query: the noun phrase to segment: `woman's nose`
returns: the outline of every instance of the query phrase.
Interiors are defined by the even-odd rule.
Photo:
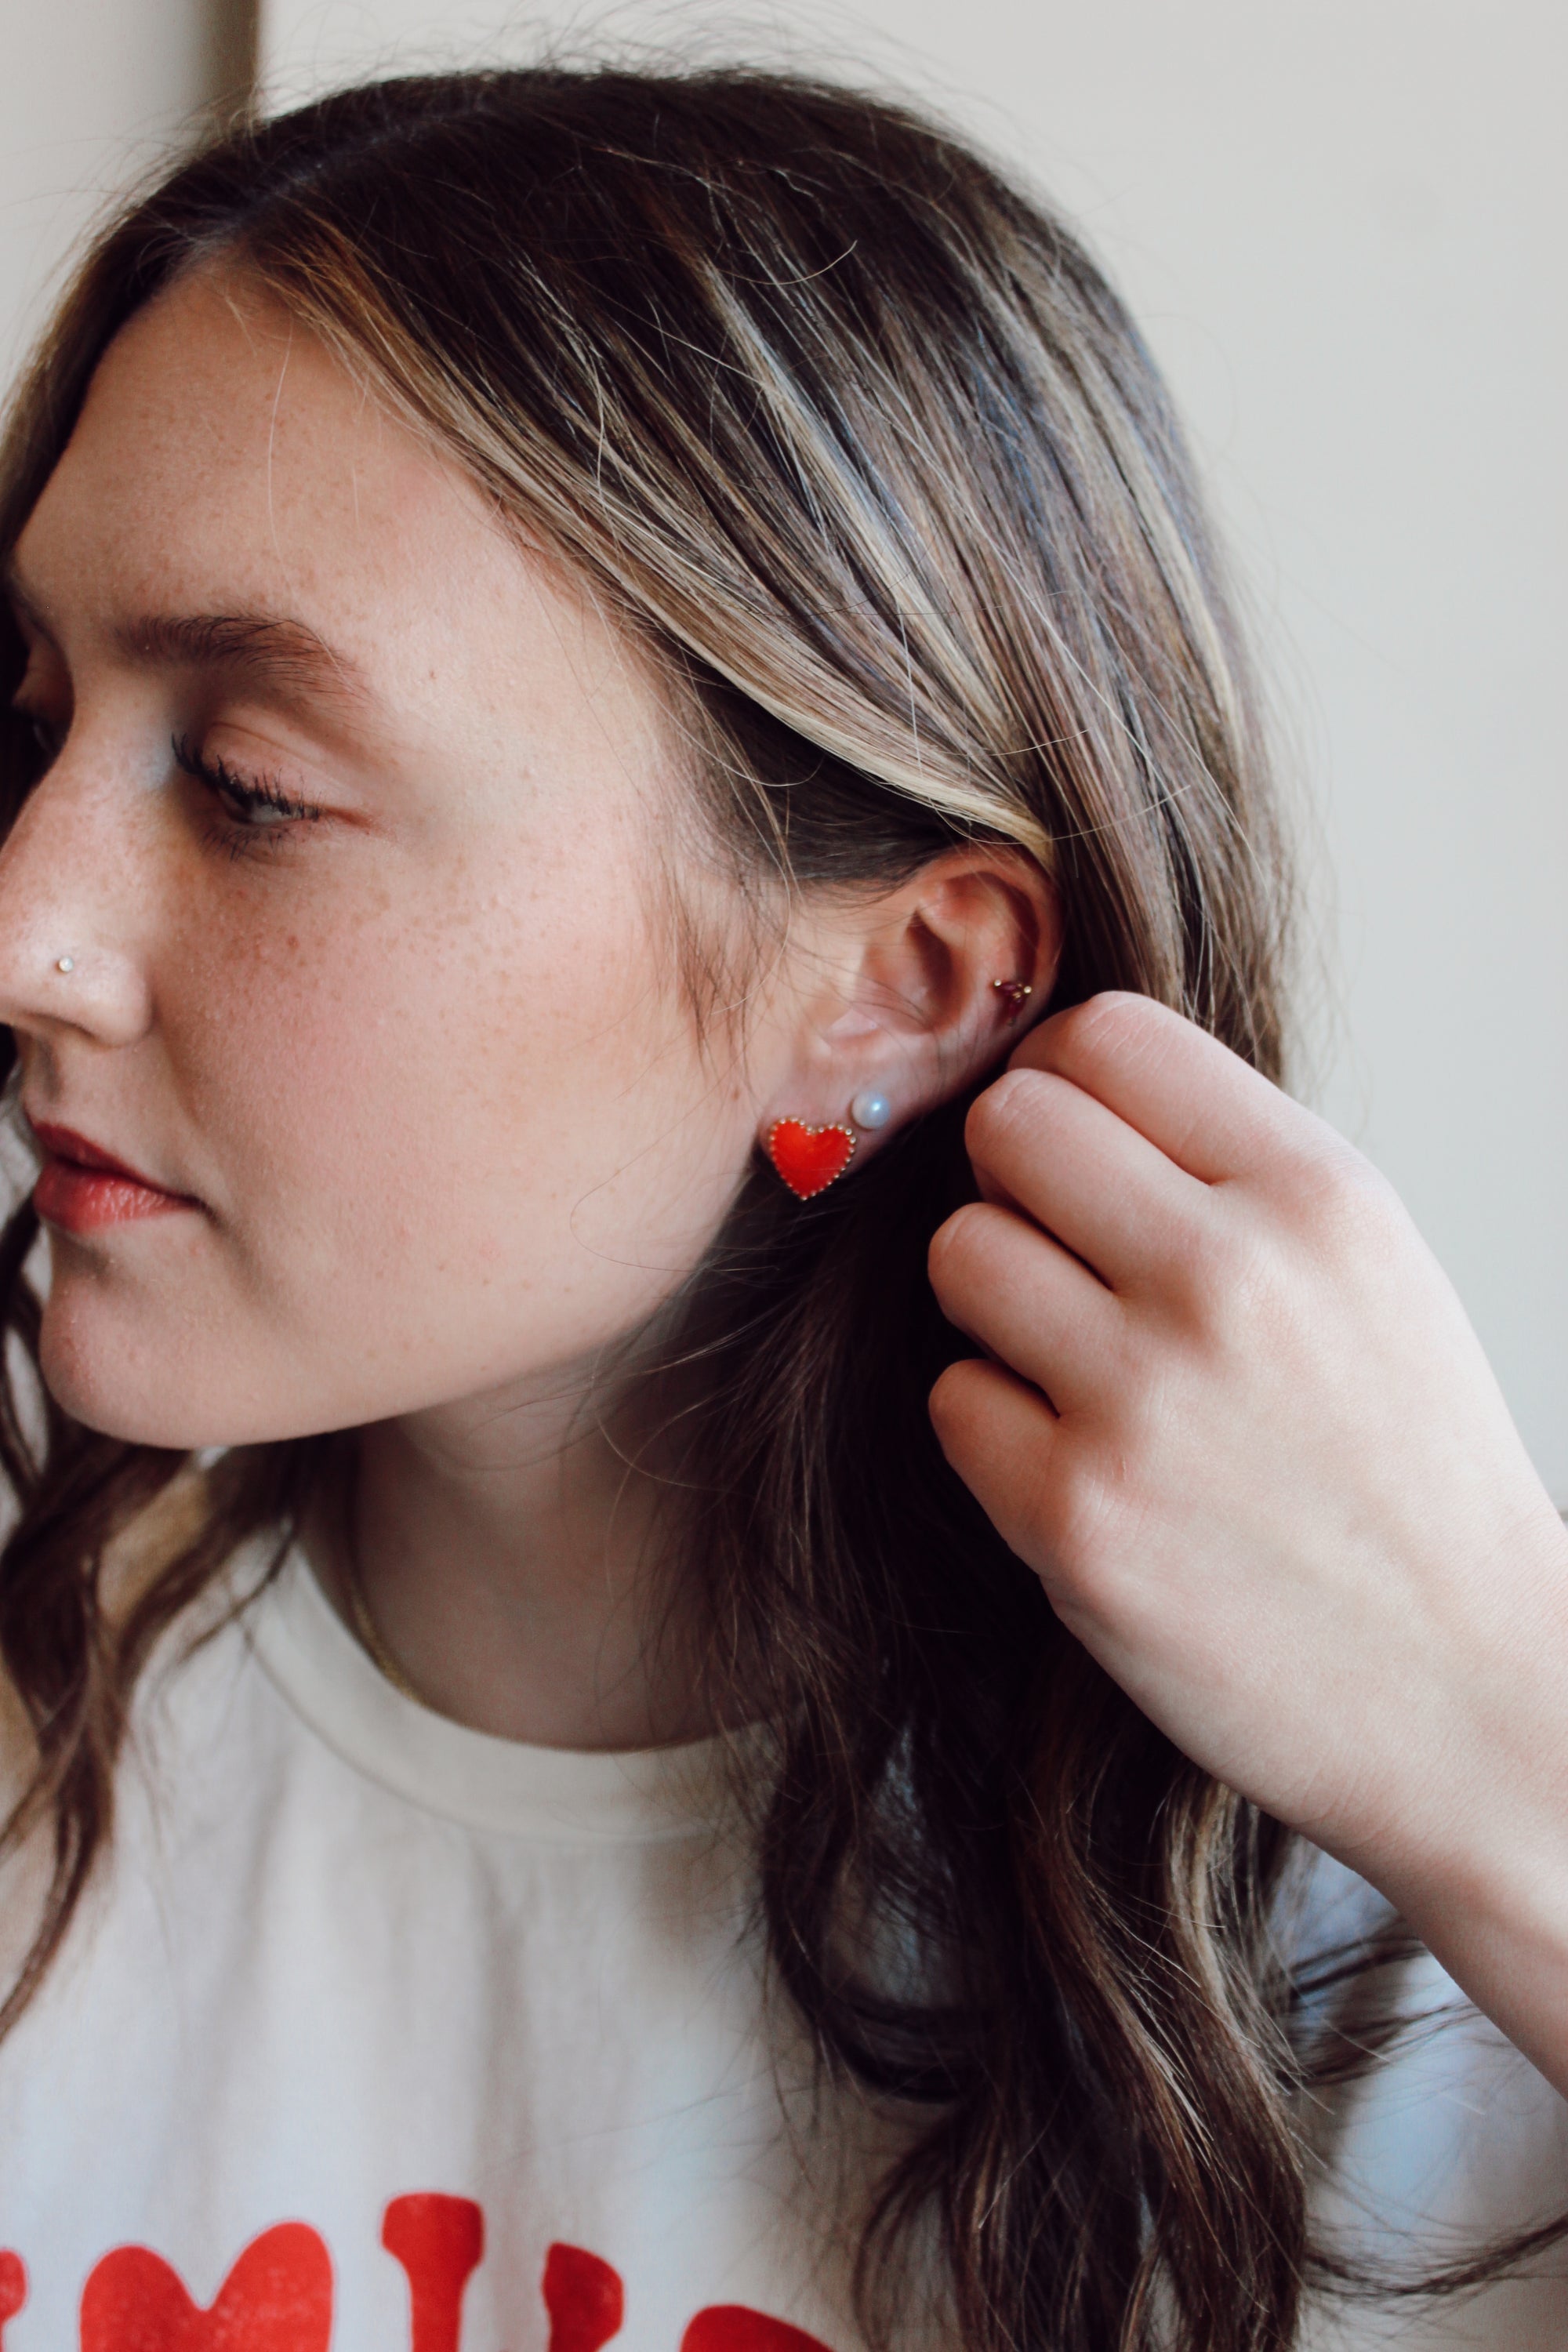
[[[105,790],[84,774],[79,762],[63,758],[31,793],[0,853],[0,1023],[40,1037],[73,1031],[102,1045],[134,1044],[151,1024],[152,995],[137,918],[135,866]]]

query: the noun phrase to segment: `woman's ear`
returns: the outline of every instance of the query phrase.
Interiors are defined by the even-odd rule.
[[[815,978],[797,1000],[799,1017],[763,1101],[759,1139],[791,1188],[808,1196],[915,1117],[963,1090],[1006,1055],[1048,1000],[1060,952],[1060,915],[1054,887],[1038,865],[1023,851],[974,844],[949,851],[889,892],[825,898],[803,913],[800,962]],[[839,1129],[835,1139],[813,1139],[815,1129]]]

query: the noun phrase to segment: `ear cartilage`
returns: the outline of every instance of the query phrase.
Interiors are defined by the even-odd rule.
[[[836,1124],[816,1127],[791,1118],[775,1121],[766,1134],[764,1148],[774,1170],[788,1189],[801,1201],[810,1200],[835,1182],[849,1164],[859,1139],[850,1129]]]
[[[858,1094],[851,1103],[849,1116],[855,1126],[866,1131],[875,1131],[886,1126],[892,1117],[892,1107],[887,1097],[868,1088]]]
[[[1033,985],[1016,978],[994,980],[991,985],[1002,999],[1006,1017],[1010,1019],[1017,1017],[1026,1001],[1033,993]]]

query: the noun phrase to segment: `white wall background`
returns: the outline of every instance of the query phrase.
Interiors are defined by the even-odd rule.
[[[247,0],[4,0],[5,67],[0,75],[0,383],[9,382],[33,332],[39,326],[73,242],[130,182],[151,166],[166,143],[197,121],[203,109],[238,84],[248,72],[250,42]]]
[[[1560,123],[1568,19],[1546,0],[858,0],[763,18],[706,0],[633,0],[605,16],[554,0],[520,9],[491,0],[261,0],[261,70],[277,99],[374,66],[531,54],[542,37],[608,37],[839,68],[937,101],[1072,210],[1138,309],[1187,409],[1252,592],[1317,841],[1312,892],[1337,1020],[1318,1019],[1316,1100],[1392,1175],[1461,1289],[1548,1483],[1568,1502],[1568,794],[1557,694],[1565,610],[1564,321],[1561,265],[1568,153]],[[13,338],[67,232],[131,156],[131,142],[201,102],[236,51],[231,1],[67,0],[9,39],[0,163],[0,331]]]

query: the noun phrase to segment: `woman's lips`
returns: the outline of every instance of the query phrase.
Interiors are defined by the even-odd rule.
[[[43,1220],[69,1233],[81,1234],[197,1207],[194,1199],[159,1187],[83,1137],[67,1128],[28,1120],[47,1156],[33,1193],[35,1206]]]

